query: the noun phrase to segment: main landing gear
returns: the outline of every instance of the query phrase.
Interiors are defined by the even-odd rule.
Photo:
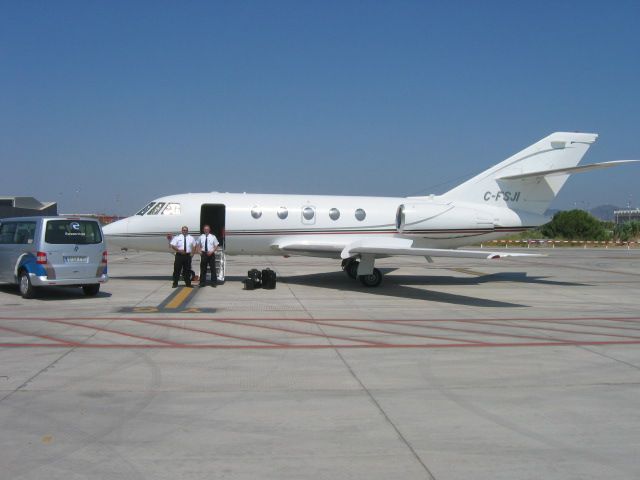
[[[381,284],[383,276],[382,272],[378,269],[373,267],[374,260],[372,256],[371,258],[363,258],[362,261],[355,258],[351,258],[343,260],[342,267],[345,272],[350,278],[359,280],[365,287],[376,287]]]

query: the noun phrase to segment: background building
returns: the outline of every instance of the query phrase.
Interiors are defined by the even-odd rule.
[[[631,221],[633,220],[640,221],[640,208],[633,209],[619,210],[614,211],[615,221],[616,224],[619,224]]]
[[[49,202],[43,203],[32,197],[4,196],[0,196],[0,218],[23,216],[53,216],[57,215],[57,202]]]

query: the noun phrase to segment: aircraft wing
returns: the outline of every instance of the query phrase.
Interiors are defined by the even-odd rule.
[[[489,259],[497,259],[503,257],[538,257],[543,255],[537,254],[528,254],[504,251],[500,252],[483,250],[467,250],[413,247],[413,240],[400,238],[364,238],[346,242],[327,240],[292,239],[288,240],[284,239],[273,246],[282,252],[333,253],[339,253],[341,258],[345,259],[358,255],[373,255],[378,257],[397,256],[403,255],[427,257],[443,257]]]

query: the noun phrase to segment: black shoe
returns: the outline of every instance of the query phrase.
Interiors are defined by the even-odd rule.
[[[216,282],[212,282],[214,283],[211,283],[211,287],[215,287],[213,288],[217,287],[217,283]]]
[[[193,288],[191,284],[189,283],[190,284],[186,284],[185,287],[188,288]]]
[[[172,286],[172,288],[177,288],[178,286],[178,284],[177,283],[173,283]]]
[[[199,287],[205,287],[206,285],[206,283],[202,282],[200,284],[199,282]]]

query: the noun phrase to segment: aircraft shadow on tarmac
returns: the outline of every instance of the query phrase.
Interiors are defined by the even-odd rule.
[[[85,296],[81,288],[71,287],[57,287],[51,286],[39,290],[31,300],[49,301],[72,300],[80,300],[78,299],[88,300],[98,298],[107,298],[112,296],[111,293],[103,291],[98,292],[94,297]],[[0,288],[0,292],[20,297],[20,293],[17,286],[13,285],[2,285]]]
[[[510,272],[467,277],[419,275],[385,275],[383,283],[380,287],[371,289],[363,286],[358,282],[351,279],[341,272],[329,272],[325,273],[280,277],[281,281],[289,284],[310,286],[345,291],[356,291],[378,295],[468,306],[501,308],[528,307],[525,305],[482,298],[416,288],[411,286],[462,286],[496,282],[517,282],[529,284],[534,284],[564,286],[589,286],[585,284],[548,280],[544,277],[529,277],[525,272]],[[395,269],[381,269],[387,274]]]

